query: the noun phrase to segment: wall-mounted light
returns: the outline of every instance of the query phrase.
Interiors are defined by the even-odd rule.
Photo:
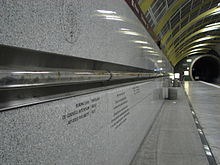
[[[184,71],[184,75],[187,76],[189,76],[189,71]]]
[[[173,80],[174,80],[174,74],[173,73],[169,73],[169,78]]]
[[[179,79],[180,77],[180,73],[174,73],[174,78]]]
[[[192,62],[192,59],[188,59],[185,61],[189,62]]]
[[[157,60],[157,63],[162,63],[164,61],[160,60]]]

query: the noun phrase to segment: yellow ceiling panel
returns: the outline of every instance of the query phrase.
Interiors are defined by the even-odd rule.
[[[165,45],[165,50],[171,49],[170,48],[170,47],[174,40],[186,30],[192,26],[193,24],[207,16],[211,15],[212,13],[220,11],[220,8],[214,7],[216,8],[213,8],[201,14],[194,19],[192,20],[177,32],[170,41],[166,44]]]
[[[140,3],[140,7],[143,13],[145,14],[150,7],[154,0],[144,0]]]
[[[187,1],[188,0],[178,0],[177,2],[172,4],[170,8],[168,10],[160,20],[154,29],[154,31],[156,34],[157,36],[161,30],[173,14],[178,10],[181,5]]]
[[[205,3],[201,3],[201,4],[197,6],[185,15],[173,28],[168,30],[163,37],[161,41],[162,44],[164,44],[173,32],[173,30],[177,28],[177,26],[178,26],[190,15],[197,10],[202,6],[207,5],[210,1],[211,0],[206,0]]]
[[[182,43],[188,42],[186,41],[197,35],[205,32],[209,32],[206,30],[217,30],[218,27],[219,29],[220,27],[220,25],[215,25],[217,26],[214,26],[216,29],[206,28],[208,27],[199,30],[193,33],[187,37],[178,45],[177,46],[175,49],[172,45],[170,48],[166,53],[170,56],[175,55],[175,51],[182,45],[184,44]]]

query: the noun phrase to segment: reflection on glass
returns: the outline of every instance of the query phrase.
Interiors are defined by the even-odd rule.
[[[102,10],[95,10],[100,14],[95,14],[95,16],[102,17],[107,20],[112,20],[121,21],[125,21],[125,19],[118,15],[115,14],[118,14],[114,11]]]
[[[116,14],[116,12],[115,11],[103,10],[95,10],[99,13],[106,14]]]
[[[153,50],[153,48],[148,46],[140,46],[140,48]]]
[[[150,44],[148,42],[139,40],[133,40],[132,42],[136,43],[145,44]]]
[[[125,20],[122,18],[122,17],[114,15],[105,15],[105,19],[110,20],[123,21]]]
[[[142,34],[129,30],[131,29],[124,28],[120,28],[120,31],[119,32],[124,34],[138,36],[144,36]]]
[[[152,51],[148,51],[147,52],[152,53],[156,53],[158,52]]]

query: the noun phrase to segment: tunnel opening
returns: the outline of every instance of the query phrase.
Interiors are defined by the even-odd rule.
[[[216,83],[220,81],[220,63],[218,59],[211,56],[204,56],[195,61],[192,67],[192,76],[194,80],[198,80],[205,81],[211,83]]]

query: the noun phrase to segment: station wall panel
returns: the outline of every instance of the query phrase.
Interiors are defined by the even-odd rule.
[[[131,161],[144,137],[152,124],[163,103],[161,96],[162,78],[158,78],[147,82],[113,89],[75,97],[29,106],[8,111],[4,111],[0,113],[0,123],[1,127],[0,142],[0,164],[49,164],[100,165],[116,164],[119,165],[127,165]]]

